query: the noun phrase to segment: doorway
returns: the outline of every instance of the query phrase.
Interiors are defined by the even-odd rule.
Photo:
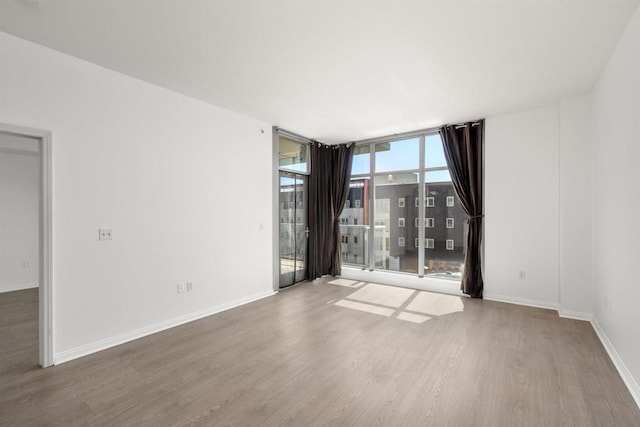
[[[43,367],[51,366],[53,362],[52,330],[51,263],[51,159],[50,155],[51,133],[42,130],[5,124],[0,123],[0,150],[9,158],[3,159],[10,162],[14,159],[16,163],[24,164],[12,172],[6,167],[3,181],[10,191],[2,193],[6,196],[14,197],[15,201],[2,204],[7,208],[5,214],[17,215],[10,232],[3,232],[8,239],[3,241],[7,254],[11,253],[11,257],[3,257],[12,262],[2,266],[2,273],[6,273],[7,283],[14,282],[15,291],[30,291],[27,285],[31,285],[30,298],[35,298],[33,312],[37,314],[37,333],[37,338],[33,344],[33,358]],[[28,183],[23,175],[28,162],[33,171]],[[24,233],[19,233],[17,225],[24,220]],[[9,211],[18,208],[26,210],[22,213]],[[31,228],[26,234],[27,227]]]
[[[280,171],[279,178],[279,267],[280,274],[279,281],[279,287],[284,288],[307,279],[307,246],[309,231],[307,224],[307,176],[291,172]]]

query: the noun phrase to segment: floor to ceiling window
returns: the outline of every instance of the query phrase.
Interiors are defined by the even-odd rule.
[[[279,192],[279,287],[283,288],[307,279],[307,241],[309,234],[307,223],[307,175],[310,169],[308,145],[302,141],[298,141],[277,133],[278,140]]]
[[[412,134],[401,138],[384,138],[358,143],[354,157],[349,194],[341,218],[341,247],[343,264],[374,270],[383,270],[403,273],[460,280],[464,262],[466,235],[466,215],[460,204],[452,184],[439,135],[436,131]]]

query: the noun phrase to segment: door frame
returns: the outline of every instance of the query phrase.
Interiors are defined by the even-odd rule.
[[[39,288],[39,362],[42,367],[53,366],[53,287],[52,272],[53,268],[52,227],[52,158],[51,154],[52,132],[40,129],[0,123],[0,132],[21,136],[31,137],[39,140],[39,170],[40,174],[39,181]]]
[[[273,126],[272,131],[272,277],[273,291],[277,293],[281,288],[279,287],[280,273],[280,221],[279,202],[280,180],[280,171],[291,172],[307,176],[309,184],[311,167],[312,169],[310,150],[309,150],[312,140],[292,132],[282,129],[277,126]],[[307,145],[309,151],[307,159],[308,165],[306,173],[301,171],[289,170],[285,168],[280,169],[279,162],[279,140],[281,135],[296,142]],[[307,216],[308,214],[308,205],[307,207]]]
[[[308,187],[309,177],[307,174],[281,169],[278,173],[279,180],[278,197],[280,203],[280,193],[282,186],[282,178],[286,177],[294,180],[296,188],[299,181],[303,188],[304,224],[305,231],[303,269],[297,269],[298,255],[298,237],[296,233],[297,227],[298,200],[297,195],[297,189],[295,192],[293,208],[293,237],[294,245],[293,254],[294,268],[292,272],[291,284],[282,285],[282,254],[278,250],[278,275],[279,289],[284,289],[304,281],[308,279],[308,229]],[[283,224],[278,217],[278,228],[280,232]],[[299,272],[302,272],[303,277],[301,280],[297,280]],[[278,234],[278,243],[280,246],[280,233]]]

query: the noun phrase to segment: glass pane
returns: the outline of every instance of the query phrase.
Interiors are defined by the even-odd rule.
[[[447,166],[441,139],[439,134],[425,136],[425,168],[441,167],[445,167]]]
[[[375,267],[379,269],[412,273],[418,273],[418,238],[419,228],[416,227],[418,214],[418,207],[416,203],[418,196],[418,175],[414,173],[376,176],[374,180],[375,185],[374,226],[374,245]]]
[[[456,194],[451,180],[447,171],[425,172],[425,258],[424,275],[434,277],[445,278],[460,281],[462,276],[462,271],[466,249],[466,240],[468,231],[467,216],[462,207]],[[437,173],[441,179],[437,181]]]
[[[280,222],[279,244],[280,250],[280,285],[281,287],[293,284],[295,265],[295,252],[294,231],[293,225],[295,208],[295,179],[288,176],[280,175],[280,193],[279,200]]]
[[[376,172],[382,172],[411,169],[418,169],[419,165],[419,138],[406,139],[408,140],[395,141],[387,143],[380,143],[375,145],[375,166]]]
[[[451,177],[448,169],[443,170],[439,170],[427,172],[425,174],[425,183],[436,182],[451,182]]]
[[[307,145],[279,136],[279,167],[289,170],[304,172],[308,172],[307,163],[308,156],[307,158],[308,149]]]
[[[370,145],[356,146],[354,153],[352,168],[351,174],[353,175],[369,173],[370,169]]]
[[[306,230],[307,226],[306,221],[306,208],[305,204],[306,196],[306,177],[302,175],[297,175],[295,185],[295,237],[296,241],[295,256],[295,275],[294,280],[296,283],[306,279],[306,259],[307,239]]]
[[[368,262],[369,216],[369,204],[370,182],[369,178],[357,178],[351,180],[346,203],[340,218],[341,244],[341,259],[344,264],[356,265],[362,267],[368,267]]]
[[[280,287],[285,287],[306,279],[306,251],[307,247],[306,224],[306,176],[284,172],[280,172],[279,210],[280,214],[279,240],[280,246]]]

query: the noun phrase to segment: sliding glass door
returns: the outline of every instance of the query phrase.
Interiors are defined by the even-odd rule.
[[[280,231],[279,235],[280,257],[280,278],[279,285],[281,289],[307,279],[307,264],[306,260],[308,231],[307,224],[306,199],[307,195],[307,176],[295,173],[281,171],[279,178],[279,204],[280,218],[279,225]]]

